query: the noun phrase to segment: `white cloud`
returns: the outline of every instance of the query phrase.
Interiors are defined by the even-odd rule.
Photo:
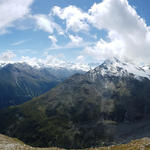
[[[81,61],[84,60],[84,56],[83,55],[79,55],[76,59],[77,61]]]
[[[23,56],[20,58],[21,59],[16,62],[24,62],[32,66],[40,67],[39,64],[41,64],[42,60],[42,59],[34,57],[24,56]]]
[[[21,19],[26,16],[30,16],[29,18],[34,20],[36,24],[38,29],[43,30],[51,35],[48,37],[52,42],[52,47],[49,49],[60,49],[85,47],[84,52],[82,54],[91,56],[97,60],[99,60],[114,56],[121,57],[121,58],[126,57],[133,60],[138,61],[150,63],[149,57],[150,55],[150,28],[143,19],[139,16],[134,8],[130,6],[127,0],[103,0],[102,2],[95,4],[90,8],[88,12],[84,12],[80,9],[74,6],[70,6],[63,8],[56,6],[54,7],[49,15],[40,14],[30,15],[30,7],[34,0],[0,0],[0,33],[5,33],[9,27],[12,27],[16,21]],[[104,39],[99,39],[95,44],[89,41],[85,42],[83,38],[79,36],[77,32],[84,31],[86,34],[90,29],[91,25],[99,30],[104,30],[107,32],[107,36],[104,41]],[[61,26],[54,21],[54,16],[58,16],[58,17],[66,22],[66,28],[67,34],[70,40],[70,43],[61,46],[57,45],[57,39],[55,35],[56,30],[60,35],[64,35],[64,32]],[[13,45],[19,45],[25,41],[17,41],[19,42],[13,43]],[[97,39],[99,37],[94,35],[93,38]],[[5,53],[4,58],[9,59]],[[81,55],[77,59],[82,60]],[[52,60],[56,63],[56,58]]]
[[[63,30],[62,29],[58,24],[54,22],[50,16],[45,15],[41,14],[38,14],[31,17],[34,18],[36,22],[38,28],[47,32],[51,33],[51,35],[54,31],[55,29],[59,34],[63,34]]]
[[[66,67],[67,63],[67,62],[58,56],[48,55],[43,59],[34,57],[22,56],[20,61],[23,62],[25,62],[31,65],[31,66],[35,66],[39,67],[43,66],[50,67]]]
[[[124,51],[124,43],[121,41],[116,39],[110,42],[107,42],[102,39],[95,44],[97,45],[86,47],[83,52],[85,53],[83,54],[87,54],[95,58],[95,60],[99,60],[97,61],[102,60],[107,59],[107,58],[115,56],[116,57],[123,57],[125,49]]]
[[[81,55],[77,56],[77,57],[75,61],[78,63],[83,64],[87,61],[85,61],[85,56]]]
[[[26,42],[28,40],[23,40],[19,41],[12,43],[12,46],[17,46],[22,44]]]
[[[90,67],[88,64],[84,64],[80,62],[74,62],[76,63],[66,61],[61,55],[56,56],[52,55],[47,55],[44,59],[40,59],[39,57],[39,59],[34,57],[23,56],[20,61],[21,62],[25,62],[30,65],[33,66],[39,67],[43,66],[47,67],[62,68],[72,69],[79,70],[87,71],[91,68]]]
[[[126,56],[137,61],[150,62],[149,58],[150,54],[150,30],[143,19],[139,16],[134,8],[130,6],[127,0],[105,0],[98,4],[94,4],[91,8],[88,13],[89,13],[88,21],[99,30],[104,29],[109,32],[108,33],[108,40],[104,42],[101,38],[94,47],[90,47],[86,48],[85,52],[86,52],[90,55],[92,55],[98,59],[104,58],[108,58],[110,56],[116,56],[116,55],[121,57]]]
[[[134,27],[138,28],[142,30],[145,30],[146,25],[143,19],[138,16],[134,8],[129,5],[127,0],[104,0],[104,1],[98,4],[94,4],[89,11],[90,17],[89,16],[89,21],[96,27],[100,29],[115,30],[119,30],[119,31],[124,33],[129,31],[134,32],[136,32],[136,30]]]
[[[61,7],[55,6],[52,11],[53,15],[57,15],[59,17],[64,20],[66,20],[66,26],[67,30],[71,30],[70,29],[75,32],[83,31],[87,31],[89,30],[89,26],[86,22],[86,19],[88,15],[87,13],[83,13],[82,10],[81,10],[78,8],[74,6],[69,6],[63,9],[59,8]]]
[[[130,4],[129,6],[128,0],[103,0],[102,2],[96,3],[89,9],[87,13],[78,8],[74,6],[70,6],[63,8],[56,6],[52,9],[53,15],[57,16],[61,19],[66,21],[66,27],[68,31],[70,29],[75,32],[84,31],[88,31],[91,25],[99,30],[104,30],[107,32],[107,36],[104,41],[104,39],[99,39],[96,44],[92,46],[88,46],[84,45],[86,47],[83,54],[87,54],[98,60],[103,59],[114,56],[120,57],[122,58],[127,57],[130,59],[134,59],[134,61],[146,62],[150,63],[149,57],[150,55],[150,27],[146,23],[137,13],[135,9]],[[78,39],[70,36],[70,39],[74,40],[74,38],[78,44]]]
[[[51,41],[53,46],[56,46],[57,41],[58,41],[54,35],[52,37],[52,35],[48,37]]]
[[[0,33],[3,34],[1,33],[5,33],[7,32],[7,28],[8,28],[14,25],[13,23],[17,20],[22,18],[26,15],[29,14],[30,10],[30,7],[34,0],[1,0],[0,3]]]
[[[48,66],[53,67],[62,67],[66,66],[66,61],[62,59],[59,57],[51,55],[48,55],[46,58],[44,63]]]
[[[14,53],[11,51],[5,51],[7,52],[3,52],[0,56],[0,61],[10,61],[16,57],[15,53]]]
[[[82,37],[75,35],[69,34],[68,36],[70,40],[67,44],[62,45],[52,44],[52,46],[46,49],[46,51],[53,50],[58,50],[69,49],[82,48],[83,49],[85,47],[89,46],[93,44],[93,42],[88,42],[90,41],[85,42]]]
[[[80,36],[75,36],[70,34],[69,37],[71,41],[70,45],[77,46],[81,45],[83,42],[83,38],[79,37]]]

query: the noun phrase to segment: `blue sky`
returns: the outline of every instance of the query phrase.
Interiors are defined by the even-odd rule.
[[[140,62],[149,63],[150,47],[150,8],[150,1],[146,0],[93,0],[26,0],[0,0],[0,59],[3,61],[15,61],[19,60],[30,61],[47,61],[44,63],[65,64],[65,62],[83,63],[100,62],[103,60],[113,56],[128,60],[132,60],[135,62]]]

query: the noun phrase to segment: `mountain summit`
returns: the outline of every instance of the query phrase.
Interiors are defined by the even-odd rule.
[[[142,78],[146,78],[150,79],[150,70],[147,66],[147,69],[145,66],[141,66],[141,67],[137,65],[136,65],[133,63],[127,62],[123,62],[116,58],[111,58],[113,59],[108,59],[104,61],[101,65],[97,67],[93,70],[90,71],[90,72],[93,76],[99,74],[101,74],[103,76],[119,76],[117,77],[126,76],[133,76],[138,79]]]

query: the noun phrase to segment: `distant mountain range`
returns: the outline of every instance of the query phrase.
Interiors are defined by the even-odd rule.
[[[6,134],[13,137],[17,137],[29,145],[46,147],[51,146],[61,147],[69,149],[72,148],[83,148],[100,146],[124,143],[134,139],[150,136],[150,80],[149,67],[139,67],[131,63],[125,63],[115,58],[111,60],[107,60],[98,67],[83,74],[76,74],[67,79],[54,88],[49,91],[48,92],[21,105],[8,108],[0,111],[0,129],[1,133]]]
[[[26,101],[31,99],[36,96],[38,96],[49,90],[65,79],[76,73],[80,72],[81,73],[84,71],[80,70],[75,70],[63,68],[56,68],[44,67],[36,68],[38,67],[33,67],[25,63],[15,63],[11,64],[7,63],[9,64],[1,64],[0,67],[0,108],[3,108],[11,105],[15,105],[20,104]]]
[[[34,68],[39,68],[37,69],[43,68],[47,68],[58,69],[62,68],[66,70],[81,70],[85,72],[85,71],[89,71],[92,68],[94,68],[100,64],[102,63],[81,63],[80,61],[75,63],[71,62],[61,62],[60,60],[60,64],[58,59],[55,64],[55,62],[47,61],[49,62],[45,61],[46,62],[42,61],[40,61],[34,60],[36,61],[30,60],[32,61],[28,60],[20,61],[15,60],[17,61],[1,61],[0,59],[0,67],[3,67],[9,64],[15,64],[19,63],[20,64],[24,63],[29,65],[30,66]]]

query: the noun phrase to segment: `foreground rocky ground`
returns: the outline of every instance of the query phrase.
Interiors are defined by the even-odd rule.
[[[17,139],[8,137],[0,134],[0,150],[60,150],[59,148],[34,148],[27,145]],[[117,145],[107,147],[95,148],[90,148],[85,150],[150,150],[150,138],[144,138],[142,139],[131,141],[131,142],[127,144]],[[60,149],[62,150],[64,149]]]
[[[8,137],[0,134],[0,150],[58,150],[58,148],[34,148],[27,145],[17,139]]]

